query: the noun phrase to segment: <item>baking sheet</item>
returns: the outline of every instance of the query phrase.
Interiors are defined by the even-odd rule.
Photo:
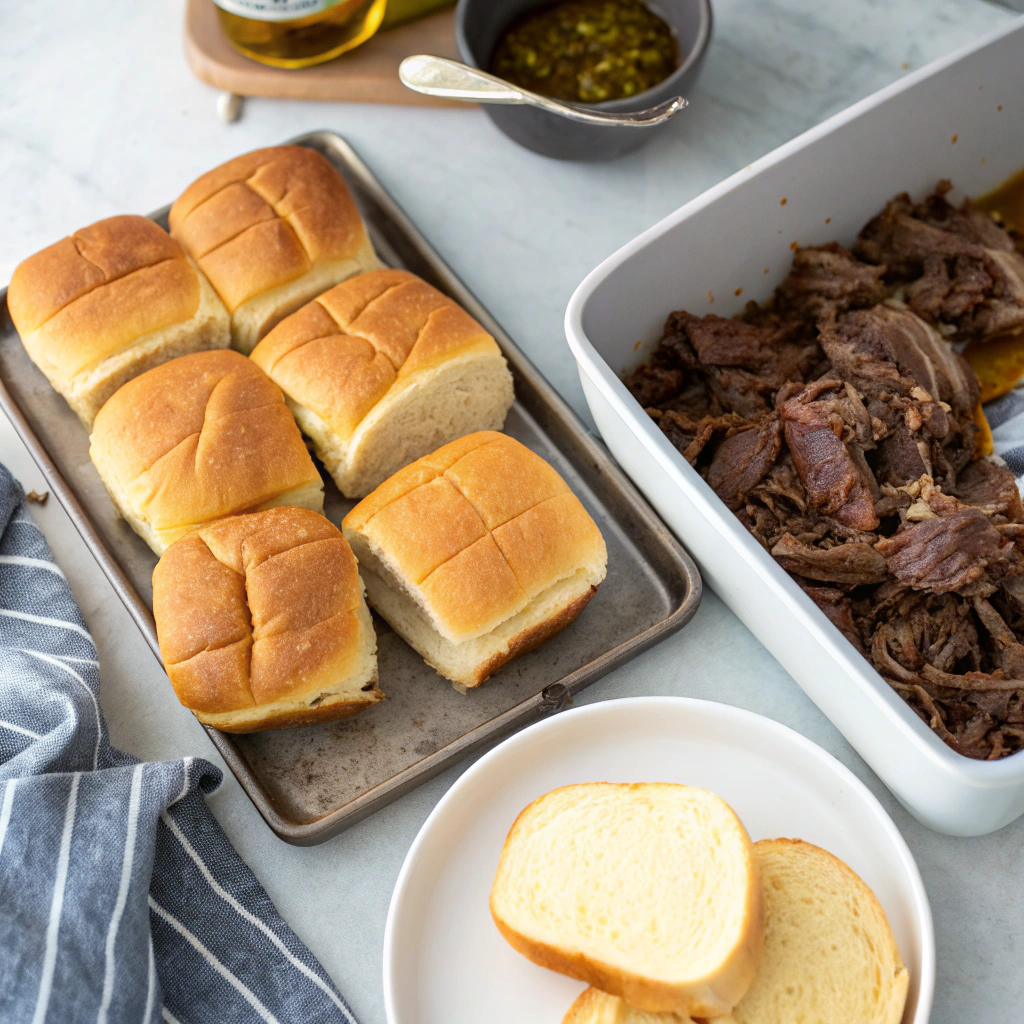
[[[427,243],[344,140],[330,132],[316,132],[291,141],[317,149],[332,161],[351,187],[379,256],[387,264],[414,272],[454,298],[495,336],[512,370],[517,397],[504,430],[552,463],[594,517],[608,545],[608,577],[588,607],[568,629],[536,651],[516,660],[476,690],[462,696],[431,669],[376,614],[380,684],[388,698],[354,718],[308,727],[235,736],[207,728],[209,736],[274,833],[300,846],[321,842],[474,752],[543,715],[562,709],[580,689],[690,620],[700,602],[701,580],[695,565],[594,438]],[[151,574],[157,558],[117,513],[88,457],[88,436],[75,415],[30,362],[7,313],[5,289],[0,310],[0,400],[58,497],[159,658],[151,609]],[[326,484],[325,513],[336,524],[354,503],[342,497],[321,467]],[[166,227],[166,208],[153,216]]]

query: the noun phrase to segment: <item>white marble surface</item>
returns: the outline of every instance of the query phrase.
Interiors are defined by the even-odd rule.
[[[858,98],[1014,17],[1010,10],[970,0],[716,0],[716,36],[690,110],[648,149],[611,165],[556,164],[514,147],[477,110],[437,110],[248,100],[242,121],[228,126],[216,119],[214,91],[192,78],[180,53],[181,4],[175,0],[108,0],[104,3],[0,3],[0,97],[0,174],[6,199],[0,207],[0,281],[6,281],[19,259],[74,228],[115,212],[145,212],[169,201],[193,176],[229,156],[322,126],[345,134],[443,255],[581,414],[587,417],[573,363],[561,333],[562,312],[575,284],[606,254],[703,189]],[[839,757],[878,795],[909,842],[923,873],[935,915],[939,962],[934,1024],[978,1024],[1015,1019],[1024,1003],[1024,884],[1024,820],[981,839],[951,839],[930,833],[906,814],[824,717],[713,594],[709,594],[688,628],[590,688],[581,701],[640,694],[687,694],[743,706],[794,727]],[[290,848],[271,835],[230,774],[210,805],[289,922],[335,978],[363,1024],[382,1024],[381,947],[389,896],[402,860],[422,820],[462,768],[456,768],[325,845],[309,849]],[[71,582],[100,648],[103,702],[115,744],[146,759],[217,754],[196,722],[178,706],[160,668],[56,502],[32,509]],[[30,489],[43,487],[39,472],[0,416],[0,456]]]

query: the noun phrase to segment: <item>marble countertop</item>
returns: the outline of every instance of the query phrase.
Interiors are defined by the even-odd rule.
[[[75,228],[117,212],[146,212],[167,202],[198,173],[238,153],[320,127],[338,131],[350,141],[433,244],[585,420],[590,422],[560,322],[572,289],[601,258],[704,189],[857,99],[1015,17],[1011,10],[974,0],[715,0],[716,34],[690,109],[642,152],[608,165],[559,164],[525,152],[500,135],[477,109],[425,109],[249,100],[239,123],[223,124],[215,113],[216,93],[190,76],[181,49],[182,6],[178,0],[107,0],[102,4],[53,0],[45,4],[9,3],[0,6],[0,34],[7,41],[0,71],[0,172],[8,199],[0,208],[0,282],[27,255]],[[640,694],[678,694],[723,701],[769,716],[802,732],[848,765],[883,802],[918,859],[934,912],[939,957],[934,1024],[1003,1021],[1024,1004],[1024,974],[1018,965],[1024,936],[1024,819],[988,837],[958,840],[933,834],[910,817],[792,680],[712,593],[708,593],[690,626],[586,690],[579,703]],[[332,975],[363,1024],[384,1024],[380,953],[390,893],[404,857],[424,818],[462,770],[463,763],[321,847],[290,847],[272,835],[230,774],[210,802],[217,817],[291,925]],[[115,745],[149,760],[197,754],[221,763],[200,725],[179,707],[160,667],[58,504],[32,507],[80,602],[101,654],[102,700]],[[0,416],[0,457],[31,490],[45,485],[8,423]]]

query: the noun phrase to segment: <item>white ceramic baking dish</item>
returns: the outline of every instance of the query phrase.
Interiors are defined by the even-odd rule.
[[[978,762],[957,754],[940,741],[801,591],[670,444],[621,383],[620,375],[644,359],[654,347],[670,310],[732,315],[749,299],[766,300],[789,268],[792,243],[852,242],[863,223],[901,190],[922,198],[940,178],[951,178],[959,194],[982,195],[1024,166],[1024,18],[969,47],[909,75],[774,151],[676,211],[603,262],[576,290],[566,311],[566,330],[592,414],[610,450],[698,561],[705,580],[780,662],[916,818],[940,833],[975,836],[996,830],[1024,813],[1024,752],[996,762]]]

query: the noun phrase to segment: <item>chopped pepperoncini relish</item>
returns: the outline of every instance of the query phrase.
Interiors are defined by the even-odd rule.
[[[677,67],[677,44],[671,28],[639,0],[566,0],[528,13],[513,23],[500,39],[492,61],[492,72],[508,81],[542,95],[571,102],[596,103],[626,98],[647,90],[668,77]]]

